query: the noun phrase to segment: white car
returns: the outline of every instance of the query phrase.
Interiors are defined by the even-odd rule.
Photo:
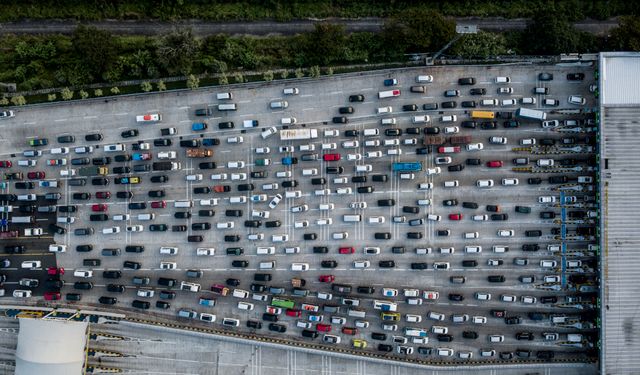
[[[501,295],[501,301],[504,302],[515,302],[517,299],[518,298],[514,295]]]
[[[367,207],[367,202],[351,202],[348,206],[352,209],[366,209]]]
[[[234,222],[220,222],[216,224],[216,228],[219,229],[233,229],[234,227]]]
[[[134,225],[132,226],[127,226],[126,229],[127,232],[143,232],[144,228],[142,225]]]
[[[538,160],[537,161],[537,165],[540,167],[550,167],[554,166],[554,159],[540,159]]]
[[[389,288],[383,288],[382,290],[382,294],[387,297],[394,297],[398,295],[398,291],[397,289]]]
[[[499,237],[512,237],[515,235],[515,231],[514,230],[506,229],[501,229],[497,231],[498,238]]]
[[[294,224],[294,228],[305,228],[309,226],[309,222],[306,220],[302,220],[304,221],[295,221]]]
[[[571,104],[580,105],[584,105],[586,104],[586,100],[584,97],[576,95],[573,95],[568,97],[568,103]]]
[[[347,160],[352,161],[358,161],[362,159],[362,155],[360,154],[347,154]]]
[[[107,228],[103,228],[102,231],[103,234],[113,234],[120,233],[120,227],[109,227]]]
[[[452,158],[447,156],[448,157],[436,157],[435,160],[435,164],[438,165],[444,165],[449,164],[452,162]]]
[[[540,263],[540,267],[545,268],[553,268],[557,267],[557,261],[553,260],[541,260]]]
[[[524,104],[536,104],[537,101],[536,98],[530,97],[525,97],[521,98],[521,103]]]
[[[191,174],[186,176],[186,181],[200,181],[203,179],[203,175],[201,174]]]
[[[232,137],[228,137],[227,139],[227,143],[232,144],[239,144],[244,142],[244,138],[241,136],[234,136]]]
[[[335,193],[339,195],[352,194],[352,188],[350,187],[346,187],[344,188],[337,188]]]
[[[368,223],[371,224],[383,224],[385,221],[385,217],[383,216],[373,216],[368,218]]]
[[[262,185],[262,190],[266,190],[264,191],[271,190],[276,190],[279,188],[279,184],[277,183],[268,183]]]
[[[494,136],[489,138],[489,142],[493,144],[507,144],[507,138],[505,137]]]
[[[247,239],[251,241],[256,241],[263,240],[264,238],[264,234],[262,233],[253,233],[248,235],[247,234]]]
[[[130,216],[129,214],[118,214],[120,215],[115,215],[111,218],[115,221],[125,221],[129,220]]]
[[[537,298],[533,296],[521,296],[521,303],[526,304],[535,304],[537,300]]]
[[[339,131],[337,130],[325,130],[324,133],[324,137],[338,137],[339,135]]]
[[[252,217],[254,217],[269,218],[271,212],[267,211],[254,210],[256,209],[252,210]]]
[[[269,208],[274,209],[279,203],[282,199],[282,195],[280,194],[276,194],[268,204]]]
[[[288,145],[286,146],[280,146],[279,148],[279,152],[282,153],[294,152],[295,150],[294,146]],[[337,130],[336,131],[337,133]]]
[[[381,158],[383,155],[382,151],[368,151],[370,152],[366,152],[365,155],[366,158]]]
[[[323,149],[321,150],[333,150],[337,149],[337,144],[335,143],[323,143],[321,148]]]
[[[154,295],[154,290],[148,289],[138,289],[137,292],[137,296],[142,297],[148,298],[152,298]]]
[[[476,185],[481,188],[491,187],[494,186],[494,181],[490,179],[480,179],[482,180],[477,180]]]
[[[528,145],[535,145],[536,143],[536,139],[534,138],[525,138],[520,140],[520,144],[523,145],[527,146]]]
[[[305,205],[300,205],[291,207],[291,212],[295,213],[296,212],[304,212],[308,211],[308,205],[304,204]]]
[[[261,136],[264,140],[265,139],[278,132],[276,128],[272,126],[262,131]]]
[[[228,179],[228,175],[225,173],[220,173],[216,174],[212,174],[211,177],[212,180],[224,180]]]
[[[496,343],[503,342],[504,340],[504,336],[502,335],[490,335],[488,336],[489,342]]]
[[[441,173],[441,168],[439,167],[436,167],[432,168],[427,168],[426,173],[426,175],[437,175]]]
[[[548,120],[542,122],[542,127],[545,128],[554,128],[559,126],[560,124],[561,123],[557,120]]]
[[[445,127],[444,130],[444,134],[455,134],[459,133],[459,127],[455,126],[451,126],[453,127]]]
[[[559,283],[561,280],[560,276],[556,275],[545,275],[543,279],[544,283]]]
[[[516,178],[506,178],[502,179],[502,185],[507,186],[514,186],[519,184],[519,180]]]
[[[504,106],[513,106],[517,104],[517,103],[516,99],[504,99],[501,101],[501,105]]]
[[[323,219],[317,219],[316,221],[316,225],[331,225],[333,223],[332,218],[325,218]]]
[[[487,265],[490,266],[500,266],[502,264],[502,260],[500,259],[490,259],[487,261]]]
[[[539,203],[555,203],[556,201],[556,197],[554,196],[540,196],[538,199]]]
[[[268,147],[260,147],[255,149],[256,154],[266,154],[270,153],[270,148]]]
[[[346,318],[344,317],[335,316],[331,316],[331,323],[334,324],[342,325],[346,324]]]
[[[337,177],[333,179],[333,183],[336,184],[345,184],[349,181],[347,177]]]
[[[378,147],[382,144],[381,143],[380,141],[376,139],[377,140],[367,140],[364,142],[364,146],[367,147]]]
[[[484,149],[482,148],[484,148],[482,143],[473,143],[471,144],[466,145],[467,151],[479,151]]]
[[[475,324],[486,324],[487,322],[487,318],[483,316],[473,316],[472,319],[472,323]]]
[[[368,268],[370,265],[370,261],[366,260],[357,260],[353,262],[353,267],[356,268]]]
[[[488,215],[484,214],[479,214],[481,215],[473,215],[472,218],[473,221],[487,221],[489,219]]]
[[[227,164],[227,168],[236,168],[234,169],[244,168],[245,166],[245,162],[243,161],[229,161]]]
[[[359,147],[359,142],[357,141],[346,141],[342,142],[342,147],[345,148],[355,148]]]

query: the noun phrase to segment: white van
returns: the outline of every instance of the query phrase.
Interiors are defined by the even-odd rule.
[[[379,134],[379,129],[373,128],[371,129],[364,129],[364,133],[363,131],[364,136],[378,136]]]
[[[421,124],[430,122],[430,117],[427,115],[421,115],[417,116],[412,116],[412,123],[415,124]]]
[[[275,247],[271,246],[272,247],[257,247],[257,254],[260,255],[266,255],[275,254]]]
[[[467,239],[475,239],[479,238],[479,233],[477,232],[465,232],[464,234],[464,238]]]
[[[343,220],[346,222],[360,222],[361,220],[361,215],[357,215],[343,215]]]
[[[388,113],[392,113],[392,107],[390,106],[386,106],[388,107],[381,107],[377,108],[377,113],[380,114]]]
[[[294,271],[305,271],[309,270],[309,264],[307,263],[292,263],[291,266],[291,270]]]
[[[281,119],[281,124],[284,125],[288,125],[295,124],[297,123],[297,119],[294,117],[287,117]]]
[[[237,110],[237,107],[235,103],[231,103],[227,104],[219,104],[218,107],[218,111],[233,111]]]
[[[482,251],[482,247],[480,246],[465,246],[465,252],[468,253],[481,253]]]
[[[193,207],[193,202],[190,200],[179,200],[174,202],[174,207],[177,208],[189,208]]]
[[[492,249],[493,249],[493,252],[498,253],[504,253],[508,251],[509,249],[509,247],[507,246],[498,245],[494,245]]]
[[[112,144],[110,145],[105,145],[104,147],[104,151],[107,152],[121,152],[126,150],[126,147],[122,144]]]
[[[143,214],[139,214],[137,215],[137,219],[143,221],[147,221],[154,220],[155,216],[155,214],[153,213],[147,213]],[[114,215],[114,220],[116,220],[115,217]],[[119,216],[123,216],[121,215],[116,215]],[[122,220],[126,220],[128,219],[124,219]]]
[[[233,97],[232,93],[228,92],[224,92],[222,93],[218,93],[216,94],[216,98],[219,100],[231,100]]]
[[[177,153],[174,151],[162,151],[164,152],[159,152],[157,156],[158,156],[158,159],[174,159],[177,157]]]
[[[394,118],[383,118],[385,119],[381,119],[381,124],[384,125],[392,125],[396,124],[396,119]]]
[[[287,242],[289,238],[290,237],[286,234],[282,234],[280,235],[272,235],[272,242]]]
[[[176,255],[178,252],[178,247],[160,247],[160,254],[167,255]]]
[[[418,75],[416,78],[416,82],[419,83],[429,83],[433,82],[433,76],[429,75]]]
[[[457,121],[457,116],[455,115],[443,115],[445,116],[441,116],[440,121],[443,122],[453,122]]]
[[[441,220],[441,216],[439,215],[432,214],[428,214],[427,216],[427,220],[435,221],[439,221]]]
[[[246,310],[253,310],[254,308],[254,304],[252,303],[240,301],[237,306],[239,308],[237,309]]]
[[[74,277],[89,278],[91,278],[93,275],[93,271],[91,270],[76,269],[75,271],[74,269]]]
[[[498,100],[496,99],[483,99],[485,100],[481,100],[480,103],[481,106],[497,106],[498,104]]]
[[[276,264],[276,262],[274,261],[268,261],[264,262],[260,262],[259,265],[259,269],[262,270],[270,270],[275,268]]]
[[[67,147],[62,147],[58,148],[54,148],[50,150],[51,154],[68,154],[69,152],[69,148]]]
[[[500,76],[495,78],[495,83],[500,84],[504,84],[509,83],[511,82],[510,77],[504,76]]]
[[[234,289],[232,295],[233,297],[240,298],[248,298],[250,294],[248,291],[240,289]]]
[[[318,170],[315,168],[311,168],[307,169],[303,169],[302,174],[304,176],[315,176],[318,174]]]

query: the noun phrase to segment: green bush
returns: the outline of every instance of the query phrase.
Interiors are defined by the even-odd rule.
[[[52,94],[48,94],[47,99],[47,100],[51,102],[51,101],[55,101],[57,98],[57,97],[56,93],[50,93]]]
[[[89,93],[84,90],[80,90],[79,93],[80,97],[83,99],[87,99],[89,97]]]
[[[147,92],[151,91],[153,88],[151,83],[147,81],[143,81],[140,86],[142,91]]]
[[[269,82],[269,81],[273,81],[274,77],[274,73],[271,71],[267,71],[263,73],[263,80]]]
[[[157,82],[157,87],[158,91],[165,91],[167,88],[163,80]]]
[[[101,89],[95,89],[94,91],[94,95],[95,97],[99,97],[103,96],[103,90]]]
[[[61,98],[64,100],[69,100],[73,99],[74,93],[73,91],[66,87],[61,90]]]

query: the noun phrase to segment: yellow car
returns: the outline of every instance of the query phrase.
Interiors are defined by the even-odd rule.
[[[382,320],[385,321],[399,321],[401,316],[400,317],[400,313],[382,312],[380,314]]]
[[[353,347],[355,348],[359,348],[363,349],[367,347],[367,343],[365,340],[357,339],[353,339],[352,342]]]

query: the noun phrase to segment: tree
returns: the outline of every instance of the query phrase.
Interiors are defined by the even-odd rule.
[[[611,30],[608,42],[607,44],[615,50],[624,51],[640,51],[640,17],[634,16],[625,16],[620,18],[619,26]]]
[[[327,70],[327,75],[333,75],[334,73],[334,69],[332,67],[328,67]]]
[[[190,74],[187,79],[186,85],[187,87],[188,88],[192,90],[198,88],[199,86],[199,78],[192,74]]]
[[[245,82],[245,79],[241,72],[236,72],[234,75],[234,79],[236,83],[241,83]]]
[[[280,75],[281,77],[281,79],[287,79],[289,74],[289,73],[288,69],[283,69],[285,70],[282,70]]]
[[[451,54],[463,57],[464,58],[476,58],[485,59],[491,56],[503,55],[507,53],[506,40],[502,34],[481,31],[476,34],[468,34],[464,36],[452,46]]]
[[[321,75],[320,67],[316,65],[315,65],[311,67],[309,71],[309,76],[313,78],[319,78]]]
[[[116,60],[119,51],[117,42],[115,37],[107,31],[100,30],[92,26],[79,25],[74,32],[71,41],[76,53],[83,61],[85,66],[93,76],[94,80],[106,72]]]
[[[51,93],[50,95],[49,93],[47,97],[48,101],[54,101],[58,98],[57,97],[56,93]]]
[[[165,84],[164,81],[161,80],[157,82],[157,87],[158,91],[165,91],[167,89]]]
[[[302,69],[301,68],[297,68],[294,73],[296,78],[300,79],[304,77],[305,75]]]
[[[192,67],[193,56],[195,56],[198,50],[198,43],[193,34],[191,29],[186,28],[184,29],[176,29],[158,39],[156,46],[156,52],[159,64],[171,75],[180,74],[189,74]]]
[[[222,73],[219,77],[218,81],[220,85],[227,85],[228,83],[228,76],[227,78],[226,74]]]
[[[412,8],[388,20],[383,27],[382,37],[385,48],[389,48],[392,52],[386,55],[397,55],[401,53],[424,52],[430,51],[434,52],[438,50],[448,43],[455,35],[455,22],[445,18],[437,11],[423,8]]]
[[[66,87],[61,90],[61,96],[63,100],[70,100],[73,98],[74,94],[74,92],[68,88]]]
[[[266,81],[273,81],[274,77],[274,75],[273,71],[270,70],[263,73],[263,80]]]
[[[79,93],[80,97],[83,99],[87,99],[89,97],[89,93],[84,90],[80,90]]]
[[[11,98],[11,103],[14,105],[18,106],[22,106],[27,104],[25,97],[21,95],[19,95]]]
[[[110,89],[110,92],[115,95],[119,94],[120,92],[119,88],[116,86],[115,86]]]
[[[103,90],[101,89],[95,89],[94,91],[94,95],[95,97],[99,97],[103,96]]]
[[[151,83],[147,81],[143,81],[141,84],[141,90],[145,92],[148,92],[152,90],[153,88]]]
[[[522,48],[524,53],[528,54],[549,55],[555,55],[563,53],[567,53],[576,52],[576,48],[579,43],[579,32],[560,14],[550,14],[542,10],[534,16],[531,23],[527,27],[523,35]]]
[[[0,105],[5,106],[9,105],[9,99],[5,96],[3,96],[1,100],[0,98]]]
[[[316,23],[313,31],[302,34],[302,51],[304,55],[304,65],[326,65],[344,60],[346,47],[347,35],[343,26],[326,23]]]

